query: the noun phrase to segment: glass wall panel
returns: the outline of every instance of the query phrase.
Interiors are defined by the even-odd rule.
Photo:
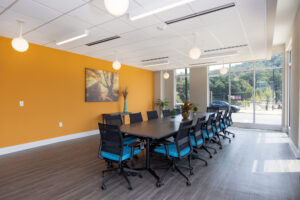
[[[256,70],[256,90],[255,105],[256,103],[255,112],[255,122],[258,124],[281,125],[282,109],[282,69],[276,69],[272,69]]]
[[[253,123],[253,108],[254,104],[253,99],[253,70],[250,71],[232,72],[231,73],[231,102],[233,114],[232,116],[234,121],[236,122],[249,123]]]
[[[182,105],[185,100],[189,100],[189,85],[190,81],[189,72],[189,68],[185,68],[187,69],[176,69],[175,71],[176,89],[176,105]]]
[[[270,125],[281,125],[282,111],[282,87],[283,65],[283,57],[282,53],[277,55],[273,55],[271,59],[262,61],[241,63],[234,63],[229,65],[225,65],[230,71],[226,74],[221,76],[220,71],[222,65],[212,66],[209,67],[209,87],[210,103],[217,101],[219,104],[229,103],[233,113],[233,118],[234,122],[263,124]]]
[[[215,102],[217,102],[217,104],[225,102],[228,103],[229,91],[228,77],[228,73],[224,75],[220,74],[219,72],[222,67],[222,65],[219,65],[215,66],[210,66],[209,69],[209,95],[210,103]],[[227,68],[230,66],[228,64],[224,66]]]

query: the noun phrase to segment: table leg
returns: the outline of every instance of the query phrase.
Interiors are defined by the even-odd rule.
[[[146,140],[146,167],[144,168],[140,168],[135,170],[146,170],[158,181],[160,178],[159,177],[153,169],[151,168],[150,163],[150,140],[148,137]]]

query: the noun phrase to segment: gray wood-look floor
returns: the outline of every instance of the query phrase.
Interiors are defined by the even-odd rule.
[[[205,153],[201,153],[209,162],[208,167],[204,167],[201,161],[193,160],[194,170],[194,175],[190,177],[192,185],[187,187],[184,179],[175,172],[166,178],[165,185],[160,188],[156,188],[154,178],[144,171],[143,178],[130,177],[134,189],[130,192],[123,177],[114,177],[107,185],[107,190],[103,191],[100,189],[102,177],[100,172],[106,167],[104,161],[97,159],[99,137],[95,136],[69,141],[12,154],[0,157],[0,199],[28,199],[32,200],[39,199],[43,200],[50,199],[60,200],[65,199],[138,199],[182,199],[221,200],[233,199],[240,200],[279,199],[300,200],[300,167],[295,169],[291,166],[286,167],[286,161],[298,163],[289,148],[285,135],[281,133],[255,130],[231,129],[237,133],[231,144],[224,140],[224,147],[210,160]],[[272,162],[280,161],[280,166],[272,166]],[[142,153],[137,162],[144,162]],[[153,164],[158,164],[158,158],[156,157]],[[159,175],[165,171],[158,171]]]

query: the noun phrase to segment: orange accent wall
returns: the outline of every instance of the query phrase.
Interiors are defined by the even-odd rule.
[[[15,145],[77,133],[97,129],[97,123],[100,119],[101,114],[122,111],[123,107],[123,97],[120,97],[118,102],[85,102],[85,68],[104,69],[102,70],[113,71],[111,62],[80,55],[32,44],[30,44],[29,50],[23,53],[17,52],[11,48],[11,39],[0,37],[0,148]],[[131,112],[142,112],[145,120],[146,118],[146,111],[153,109],[154,95],[154,75],[152,71],[122,65],[122,68],[118,71],[119,75],[119,89],[122,90],[126,85],[129,91],[128,100],[128,110]],[[24,101],[24,107],[19,106],[20,99]],[[58,127],[59,121],[63,122],[63,127]]]

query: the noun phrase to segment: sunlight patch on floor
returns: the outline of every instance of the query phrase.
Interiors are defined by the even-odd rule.
[[[252,169],[252,173],[254,173],[258,170],[257,169],[258,160],[254,160],[253,162]]]
[[[265,160],[264,163],[264,172],[268,173],[277,172],[300,172],[300,160]]]

